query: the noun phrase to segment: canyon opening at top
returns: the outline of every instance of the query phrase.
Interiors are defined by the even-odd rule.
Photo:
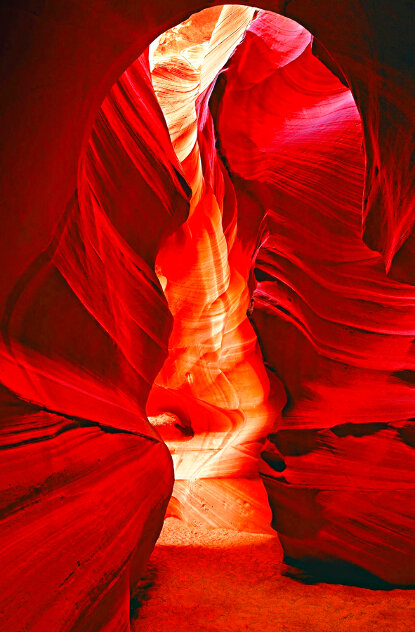
[[[24,1],[0,3],[4,45],[0,52],[3,76],[0,156],[3,162],[0,264],[0,375],[2,526],[1,628],[5,630],[129,630],[129,598],[158,537],[166,513],[190,523],[263,533],[273,524],[289,564],[327,572],[337,581],[378,581],[385,587],[414,585],[414,294],[415,96],[413,6],[405,0],[302,0],[263,2],[258,10],[238,5],[204,9],[201,1],[92,0],[41,2]]]
[[[411,334],[402,310],[412,291],[387,277],[381,255],[368,248],[362,237],[362,204],[368,160],[364,153],[362,121],[343,72],[322,45],[300,24],[281,15],[244,6],[227,5],[204,10],[159,36],[119,79],[102,105],[81,170],[82,189],[93,217],[116,215],[123,240],[155,270],[158,281],[157,299],[148,294],[141,311],[150,305],[165,317],[157,339],[151,332],[151,316],[146,312],[146,336],[162,348],[146,400],[146,413],[158,435],[167,443],[174,462],[175,485],[167,513],[191,523],[267,533],[271,519],[289,559],[337,560],[387,579],[384,560],[362,562],[362,551],[343,548],[357,509],[369,502],[381,479],[391,493],[397,483],[378,454],[411,449],[395,440],[413,404],[407,384],[389,377],[405,355]],[[122,336],[123,328],[114,322],[122,346],[146,372],[146,348]],[[348,501],[323,532],[318,528],[327,502],[336,504],[346,492]],[[386,414],[378,395],[381,382],[386,396],[395,402]],[[354,537],[373,538],[363,520]],[[399,311],[403,320],[399,335],[390,324]],[[408,485],[408,471],[403,467],[398,484]],[[393,343],[394,356],[381,352]],[[356,511],[343,509],[357,501]],[[157,220],[155,204],[163,214]]]

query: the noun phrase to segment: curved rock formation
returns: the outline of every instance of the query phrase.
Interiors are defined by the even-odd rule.
[[[102,107],[79,170],[78,191],[64,214],[48,248],[38,255],[17,281],[7,300],[3,324],[1,375],[2,383],[2,480],[5,493],[2,499],[3,571],[3,629],[117,629],[129,629],[129,596],[160,532],[173,481],[172,461],[167,449],[146,418],[144,407],[151,385],[165,357],[170,324],[168,308],[153,268],[161,236],[184,219],[188,211],[188,188],[174,164],[175,159],[143,58],[115,85]],[[151,234],[134,228],[137,198],[151,206],[153,221]]]
[[[413,449],[414,390],[411,380],[415,308],[413,287],[387,277],[381,257],[363,244],[361,236],[361,204],[364,170],[360,119],[350,91],[315,57],[304,29],[280,16],[262,13],[254,22],[227,69],[218,99],[217,131],[222,152],[233,175],[238,203],[249,195],[263,210],[254,269],[255,287],[253,294],[252,316],[267,366],[283,381],[289,400],[266,446],[262,471],[274,513],[274,522],[287,556],[303,562],[340,560],[360,566],[379,577],[395,583],[413,583],[413,535],[415,531]],[[282,41],[281,55],[272,55],[273,48]]]
[[[129,630],[129,595],[157,538],[173,485],[172,461],[162,436],[175,454],[177,479],[171,511],[189,519],[256,529],[266,515],[265,499],[258,502],[257,458],[268,433],[261,470],[286,556],[297,562],[341,560],[395,584],[414,584],[414,299],[414,153],[415,103],[413,8],[406,0],[260,2],[262,7],[286,17],[246,8],[215,9],[198,24],[198,37],[176,28],[176,51],[167,37],[151,48],[151,73],[147,48],[158,36],[204,7],[202,2],[90,1],[41,3],[24,0],[0,6],[2,34],[1,159],[3,168],[0,259],[2,470],[1,630]],[[187,90],[180,114],[170,89],[175,67]]]
[[[247,530],[266,530],[271,519],[262,485],[258,478],[258,457],[264,441],[285,401],[284,389],[274,378],[272,386],[265,370],[255,333],[247,317],[250,297],[247,283],[256,236],[244,245],[238,235],[238,207],[233,186],[215,148],[215,133],[208,105],[213,82],[252,20],[255,9],[229,6],[218,12],[216,8],[198,14],[179,27],[164,34],[153,54],[153,84],[168,125],[172,143],[192,192],[189,218],[162,246],[157,257],[157,269],[174,321],[169,343],[169,355],[156,379],[148,404],[148,411],[172,451],[176,478],[172,511],[185,519],[217,526],[231,526]],[[173,414],[171,425],[165,422]]]

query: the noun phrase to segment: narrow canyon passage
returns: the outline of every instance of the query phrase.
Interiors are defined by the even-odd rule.
[[[415,629],[413,600],[415,589],[415,10],[408,0],[261,0],[260,6],[204,4],[202,0],[21,0],[0,2],[1,136],[0,313],[0,632],[74,632],[304,630],[335,632]]]
[[[258,476],[259,456],[266,436],[271,430],[286,400],[284,388],[277,378],[266,372],[258,339],[247,314],[253,290],[249,288],[256,237],[255,225],[246,231],[241,223],[237,193],[216,147],[215,123],[210,111],[209,98],[219,74],[243,40],[258,11],[254,8],[231,5],[204,10],[163,34],[150,47],[149,62],[153,87],[167,124],[172,145],[191,191],[189,217],[161,246],[156,258],[156,271],[173,317],[173,328],[169,338],[168,355],[156,379],[147,404],[149,418],[168,445],[175,465],[174,512],[185,520],[217,526],[262,531],[269,529],[270,515],[263,485]]]

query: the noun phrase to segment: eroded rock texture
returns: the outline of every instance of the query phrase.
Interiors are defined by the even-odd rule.
[[[182,177],[150,80],[146,55],[116,83],[100,110],[79,169],[78,188],[54,232],[51,242],[20,275],[6,301],[1,352],[2,472],[2,630],[129,630],[130,597],[161,528],[173,481],[173,467],[168,449],[146,419],[145,404],[153,381],[166,357],[171,316],[153,268],[161,237],[178,226],[187,217],[189,189]],[[152,212],[137,225],[137,201]]]
[[[153,54],[152,81],[168,125],[172,143],[192,192],[189,218],[162,246],[157,257],[157,269],[174,321],[169,343],[169,355],[156,379],[148,404],[148,412],[172,451],[175,468],[176,484],[171,509],[182,517],[215,526],[232,526],[248,530],[266,530],[270,517],[263,487],[258,477],[258,457],[264,441],[285,401],[285,393],[278,381],[267,376],[257,338],[247,316],[250,299],[248,280],[256,235],[245,245],[238,234],[238,203],[233,185],[215,149],[215,131],[208,105],[213,82],[252,20],[255,9],[229,6],[221,10],[211,9],[190,18],[187,23],[163,35]],[[174,416],[168,425],[166,413]]]
[[[37,3],[24,0],[1,4],[2,39],[1,158],[4,169],[0,238],[1,382],[1,630],[129,630],[129,596],[159,532],[173,485],[172,450],[177,480],[170,512],[188,519],[255,530],[263,527],[269,509],[257,474],[259,453],[263,449],[261,471],[285,554],[301,564],[310,560],[348,562],[394,584],[414,584],[414,437],[414,113],[413,6],[404,0],[368,2],[327,0],[259,3],[288,17],[242,7],[216,8],[193,22],[199,33],[180,27],[151,46],[151,66],[147,47],[161,34],[204,7],[200,2],[69,2]]]
[[[280,377],[287,391],[288,401],[264,451],[262,471],[274,513],[274,523],[289,558],[337,559],[354,563],[391,582],[413,581],[414,488],[413,441],[414,392],[410,377],[413,366],[413,326],[415,319],[413,287],[387,277],[381,257],[362,242],[361,210],[364,170],[361,122],[350,91],[313,55],[312,44],[304,29],[283,17],[262,13],[250,27],[225,76],[218,98],[217,130],[221,149],[234,179],[240,214],[248,213],[253,201],[263,210],[254,265],[252,318],[268,367]],[[271,55],[277,45],[279,54]]]

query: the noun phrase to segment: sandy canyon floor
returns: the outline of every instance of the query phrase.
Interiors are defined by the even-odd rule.
[[[187,526],[177,519],[169,518],[165,524],[133,603],[133,632],[239,632],[243,631],[256,632],[415,632],[415,591],[398,589],[385,591],[322,583],[309,585],[283,575],[287,568],[282,561],[282,552],[277,538],[273,536],[242,533],[221,529],[215,530]]]

